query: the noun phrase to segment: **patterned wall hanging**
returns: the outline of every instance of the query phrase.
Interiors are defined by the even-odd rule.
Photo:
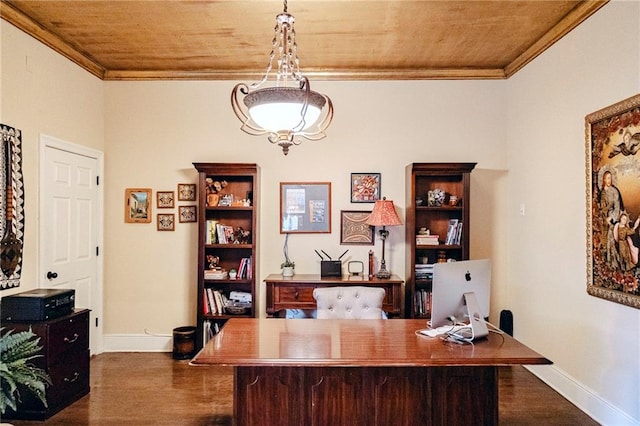
[[[0,133],[2,137],[2,143],[0,159],[0,189],[2,196],[0,204],[0,265],[0,290],[18,287],[20,282],[23,255],[25,217],[24,212],[24,186],[22,170],[22,147],[20,130],[0,123]]]

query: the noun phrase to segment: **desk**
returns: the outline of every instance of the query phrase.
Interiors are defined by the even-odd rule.
[[[425,325],[425,320],[336,320],[232,318],[223,328],[192,360],[193,365],[234,365],[234,425],[327,425],[332,424],[367,425],[494,425],[498,423],[498,366],[529,364],[551,364],[549,360],[507,335],[490,334],[488,338],[473,345],[460,345],[414,334]]]
[[[381,287],[386,291],[382,309],[390,316],[400,316],[402,307],[401,289],[403,282],[398,276],[392,275],[390,279],[369,278],[365,276],[322,277],[314,274],[297,274],[292,277],[284,277],[279,274],[270,274],[264,280],[266,284],[266,312],[269,317],[277,316],[280,311],[287,309],[316,309],[316,302],[313,296],[313,290],[318,287],[351,286],[349,285]]]

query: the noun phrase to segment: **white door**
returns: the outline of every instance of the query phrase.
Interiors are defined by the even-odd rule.
[[[40,256],[39,277],[40,287],[74,289],[76,297],[75,304],[76,308],[91,308],[90,321],[90,345],[92,354],[102,353],[102,288],[100,250],[102,236],[100,231],[102,214],[101,191],[99,185],[102,157],[101,153],[79,146],[63,142],[47,136],[41,136],[40,237]]]

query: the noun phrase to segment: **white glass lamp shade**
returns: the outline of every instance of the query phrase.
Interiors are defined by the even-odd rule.
[[[290,87],[273,87],[257,90],[246,95],[243,101],[247,107],[249,115],[254,122],[263,129],[275,132],[284,130],[298,132],[313,126],[318,120],[326,101],[324,97],[316,92]],[[306,102],[306,110],[303,117],[302,113]]]

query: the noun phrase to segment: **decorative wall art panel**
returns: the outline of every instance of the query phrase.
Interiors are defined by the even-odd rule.
[[[0,164],[0,187],[2,198],[0,205],[0,233],[1,237],[0,244],[0,290],[18,287],[20,282],[23,255],[25,218],[24,213],[24,184],[22,170],[22,147],[20,130],[0,123],[0,132],[2,136],[2,142]]]

